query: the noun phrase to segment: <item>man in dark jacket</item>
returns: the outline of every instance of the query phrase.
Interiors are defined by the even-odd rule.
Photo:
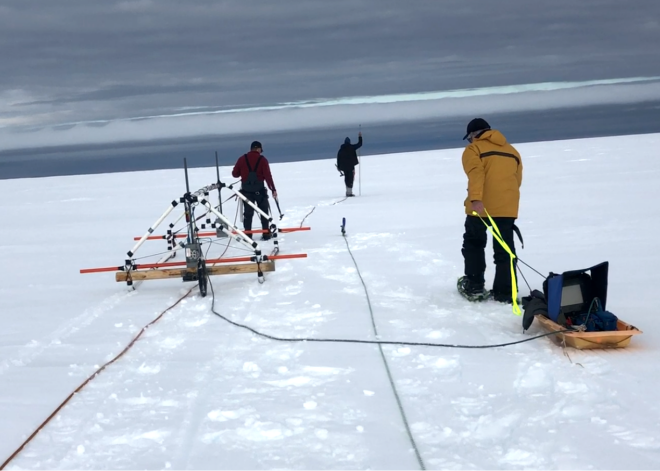
[[[362,146],[363,141],[361,132],[358,133],[359,138],[357,144],[351,144],[350,138],[346,137],[337,154],[337,167],[339,171],[343,173],[346,187],[346,196],[351,197],[355,196],[352,191],[355,173],[355,166],[359,164],[356,151],[358,149]]]
[[[247,199],[256,204],[258,208],[268,215],[269,209],[268,195],[264,182],[266,183],[272,192],[274,198],[277,198],[277,194],[271,173],[268,160],[262,154],[263,150],[262,145],[259,141],[254,141],[251,145],[250,151],[238,158],[232,172],[233,177],[237,178],[240,177],[242,183],[241,192]],[[255,210],[249,204],[244,204],[243,224],[246,231],[252,230],[252,221]],[[263,230],[268,230],[268,220],[261,215],[261,225]],[[271,236],[269,232],[265,232],[262,237],[262,240],[268,240]]]

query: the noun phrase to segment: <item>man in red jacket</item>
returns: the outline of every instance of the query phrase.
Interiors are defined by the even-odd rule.
[[[237,178],[240,177],[242,182],[241,193],[249,200],[257,205],[264,213],[268,214],[269,210],[268,194],[264,182],[265,182],[273,193],[273,197],[277,198],[277,194],[271,173],[268,160],[262,154],[263,150],[262,145],[259,141],[254,141],[251,145],[250,151],[238,158],[232,172],[233,177]],[[252,230],[252,221],[255,210],[249,205],[244,203],[243,225],[246,231]],[[261,215],[261,221],[262,229],[268,230],[268,220]],[[262,237],[262,240],[267,240],[271,238],[270,232],[265,232]]]

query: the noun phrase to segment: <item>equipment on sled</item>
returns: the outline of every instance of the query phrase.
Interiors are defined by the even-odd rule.
[[[523,297],[522,302],[524,311],[523,320],[523,329],[528,330],[536,318],[545,330],[551,332],[570,331],[551,336],[557,344],[583,349],[622,348],[629,344],[633,335],[641,334],[643,332],[618,318],[612,313],[606,310],[609,262],[604,262],[589,268],[569,271],[559,274],[551,273],[543,284],[543,292],[534,289],[529,296]]]

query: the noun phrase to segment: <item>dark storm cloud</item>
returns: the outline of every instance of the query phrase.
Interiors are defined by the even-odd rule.
[[[3,0],[0,10],[0,118],[6,124],[56,123],[168,113],[187,107],[251,105],[327,97],[397,93],[553,81],[660,75],[657,46],[660,42],[660,3],[656,0],[556,0],[548,3],[519,0],[480,2],[465,0],[289,0],[271,1],[149,0],[101,1],[79,0]]]

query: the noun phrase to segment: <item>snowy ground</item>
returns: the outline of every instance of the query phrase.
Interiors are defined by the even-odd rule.
[[[505,348],[482,350],[395,346],[382,347],[415,442],[426,468],[469,469],[656,469],[660,468],[659,321],[655,288],[660,285],[656,197],[660,185],[659,134],[519,145],[525,165],[520,224],[526,244],[520,258],[544,273],[587,267],[605,260],[611,261],[608,309],[644,331],[625,351],[564,351],[545,338]],[[378,346],[356,344],[288,343],[264,339],[231,325],[211,313],[211,296],[202,299],[196,291],[149,329],[132,349],[85,387],[9,465],[7,469],[419,469]],[[468,304],[454,292],[462,267],[460,251],[466,182],[460,163],[461,149],[363,157],[362,196],[340,202],[344,188],[331,160],[272,165],[285,217],[280,227],[311,225],[312,231],[280,235],[282,253],[308,253],[308,259],[281,261],[261,286],[254,275],[213,276],[217,312],[262,332],[277,336],[375,339],[367,299],[339,228],[342,216],[347,218],[348,241],[367,285],[380,339],[477,345],[515,341],[541,332],[537,325],[523,335],[520,320],[508,307],[494,303]],[[183,171],[165,171],[0,181],[0,266],[0,462],[5,460],[66,397],[101,365],[115,356],[147,324],[193,285],[176,280],[148,281],[131,293],[109,273],[80,275],[79,268],[120,265],[133,243],[184,189]],[[197,189],[215,180],[215,169],[194,169],[190,184]],[[144,254],[164,250],[164,241],[145,244]],[[525,277],[538,289],[543,279],[526,269]],[[230,182],[229,169],[222,168],[220,176]],[[236,206],[224,209],[233,221]]]

